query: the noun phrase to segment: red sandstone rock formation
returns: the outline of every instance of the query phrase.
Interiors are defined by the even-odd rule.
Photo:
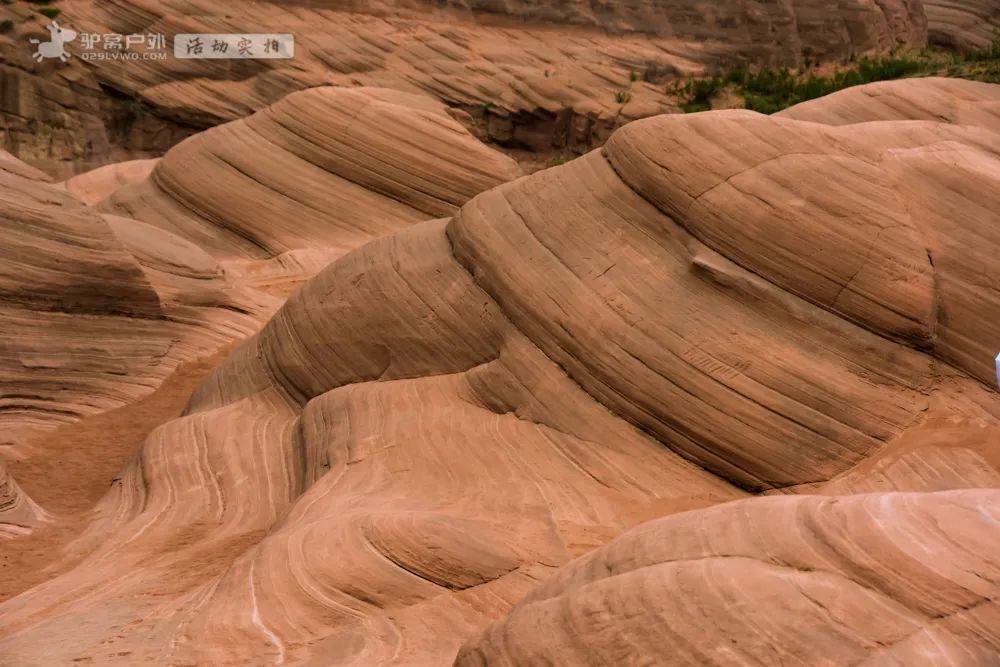
[[[21,156],[63,175],[72,165],[159,154],[195,130],[246,116],[299,89],[324,85],[383,87],[429,95],[466,113],[465,122],[495,142],[512,147],[565,148],[581,152],[601,144],[614,129],[627,121],[676,109],[675,99],[665,91],[667,81],[744,63],[797,67],[808,61],[844,61],[852,55],[924,46],[928,32],[923,6],[918,0],[869,0],[760,2],[663,0],[641,3],[449,1],[277,2],[161,0],[61,0],[62,20],[81,32],[139,34],[286,32],[296,35],[295,61],[148,60],[73,62],[66,67],[32,63],[21,32],[32,29],[31,8],[0,6],[0,20],[9,14],[17,29],[8,37],[0,35],[1,74],[6,92],[1,102],[10,143]]]
[[[138,229],[138,221],[103,216],[82,204],[34,170],[4,153],[0,158],[0,354],[0,454],[14,460],[46,455],[27,445],[35,433],[131,402],[151,391],[183,361],[204,354],[250,334],[278,304],[272,298],[235,287],[214,260],[197,247],[169,233]],[[0,461],[0,537],[27,533],[47,518],[47,513],[26,495]]]
[[[350,132],[328,137],[319,128],[286,145],[278,175],[257,167],[262,154],[223,141],[275,133],[317,98],[353,102],[364,92],[302,92],[267,112],[191,139],[161,161],[146,180],[123,187],[104,202],[148,222],[156,232],[80,211],[111,226],[127,253],[99,243],[110,270],[176,265],[175,243],[208,243],[205,264],[265,263],[294,247],[293,227],[314,245],[355,238],[358,228],[333,215],[306,225],[290,167],[309,155],[321,197],[339,196],[332,184],[420,212],[382,236],[341,256],[294,293],[261,331],[243,343],[198,386],[185,412],[152,431],[66,551],[79,564],[0,605],[0,652],[16,664],[107,663],[292,664],[494,664],[638,662],[939,662],[988,665],[1000,652],[996,627],[1000,402],[990,370],[1000,321],[997,281],[1000,139],[995,87],[927,79],[851,91],[772,117],[741,111],[650,118],[624,127],[604,147],[570,163],[494,187],[462,204],[461,189],[477,172],[457,176],[442,156],[472,155],[506,165],[434,111],[406,115],[443,127],[454,144],[422,141],[427,164],[402,151],[407,180],[368,161],[382,154],[378,131],[369,133],[360,152]],[[136,310],[155,309],[156,282],[135,278],[124,296]],[[272,230],[254,218],[255,208],[282,205],[295,213]],[[201,160],[218,162],[219,182],[184,182]],[[219,199],[236,205],[228,186],[248,191],[243,215],[224,217]],[[858,116],[850,101],[879,99]],[[373,123],[391,137],[399,125]]]
[[[111,166],[70,179],[65,189],[47,182],[47,177],[7,154],[0,154],[0,239],[0,445],[6,458],[20,461],[52,455],[38,440],[43,431],[133,402],[154,390],[184,361],[208,355],[252,333],[280,303],[279,297],[339,254],[370,239],[449,212],[480,191],[520,174],[514,162],[482,146],[432,101],[393,91],[319,89],[302,93],[248,120],[215,129],[170,152],[164,160]],[[0,532],[28,532],[46,515],[4,470],[0,482]],[[115,196],[120,205],[104,215],[82,203]],[[120,215],[128,208],[120,202],[139,200],[144,221]],[[220,173],[219,164],[231,165],[231,174]]]
[[[218,264],[192,243],[163,232],[134,231],[137,221],[104,216],[78,202],[63,189],[33,177],[25,168],[9,168],[12,159],[4,157],[8,164],[0,170],[0,235],[3,239],[0,267],[0,377],[4,378],[0,402],[4,444],[18,442],[20,429],[65,422],[127,402],[153,389],[181,360],[253,332],[256,321],[277,307],[273,300],[238,289],[230,283]]]
[[[65,183],[66,189],[81,201],[90,206],[98,204],[124,186],[145,179],[150,173],[157,163],[159,159],[144,159],[111,164],[81,174],[68,179]]]
[[[296,93],[254,115],[198,134],[171,149],[144,180],[115,189],[100,207],[105,211],[132,216],[187,238],[217,256],[266,259],[290,252],[326,249],[342,253],[374,238],[409,226],[418,221],[451,215],[472,196],[522,174],[513,160],[483,145],[447,114],[444,106],[426,97],[384,89],[322,87]]]
[[[1000,31],[1000,4],[994,0],[923,0],[928,24],[928,36],[931,42],[965,50],[982,49],[988,47]]]
[[[996,580],[1000,570],[997,553],[998,489],[953,492],[855,495],[843,498],[787,497],[744,501],[649,522],[565,567],[532,592],[509,615],[462,648],[455,665],[596,664],[637,664],[654,657],[655,663],[675,665],[796,663],[993,665],[1000,650]]]

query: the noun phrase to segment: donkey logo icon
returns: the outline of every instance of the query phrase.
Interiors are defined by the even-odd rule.
[[[54,21],[46,27],[50,33],[50,40],[46,42],[41,42],[37,39],[29,39],[30,43],[39,45],[32,57],[39,62],[47,58],[58,58],[63,62],[67,62],[70,55],[65,48],[65,44],[71,42],[78,36],[77,32],[67,28],[62,28]]]

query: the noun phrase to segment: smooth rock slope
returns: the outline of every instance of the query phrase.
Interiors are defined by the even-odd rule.
[[[0,266],[0,373],[3,379],[0,412],[5,443],[17,442],[19,429],[63,422],[120,404],[152,389],[180,360],[254,331],[256,320],[275,308],[273,300],[236,289],[214,261],[185,240],[162,232],[154,236],[135,229],[143,224],[133,220],[103,216],[55,185],[0,169],[0,234],[3,238]]]
[[[448,664],[522,664],[526,661],[735,660],[952,661],[986,665],[997,654],[996,561],[1000,539],[995,513],[1000,399],[987,372],[1000,323],[991,276],[999,248],[996,201],[1000,143],[990,111],[967,124],[946,122],[953,100],[943,93],[937,121],[897,119],[838,126],[740,111],[651,118],[620,129],[602,151],[475,195],[450,217],[412,224],[346,253],[296,291],[263,329],[233,352],[196,390],[184,415],[154,430],[69,549],[80,565],[0,605],[0,651],[18,664],[174,662],[204,664]],[[754,494],[849,493],[886,488],[909,493],[839,497],[748,497]],[[994,88],[969,83],[968,97],[989,100]],[[287,236],[280,228],[264,247],[279,251]],[[212,253],[237,253],[226,236]],[[209,229],[204,219],[181,231]],[[634,524],[683,511],[626,532]]]
[[[404,228],[422,220],[450,215],[475,194],[521,175],[519,167],[509,158],[483,145],[447,114],[444,106],[426,97],[383,89],[322,87],[296,93],[248,118],[214,128],[182,142],[155,164],[146,178],[114,189],[100,206],[102,210],[139,219],[186,238],[222,260],[275,260],[271,264],[297,266],[305,261],[314,273],[332,258],[375,238]],[[81,183],[82,176],[69,181],[71,189]]]
[[[656,656],[660,665],[815,663],[821,659],[831,664],[993,664],[1000,653],[997,527],[1000,490],[983,490],[939,493],[855,495],[844,498],[790,497],[744,501],[649,522],[564,568],[527,596],[510,615],[462,648],[455,665],[594,664],[635,664]]]
[[[473,195],[521,173],[513,161],[481,145],[431,99],[386,90],[325,88],[302,92],[253,117],[190,139],[163,158],[111,165],[70,179],[63,188],[49,184],[46,176],[6,154],[0,156],[0,180],[4,186],[0,214],[5,253],[0,268],[0,427],[0,444],[9,460],[54,456],[59,445],[27,446],[44,430],[133,402],[157,388],[183,361],[205,356],[250,334],[281,302],[277,299],[338,255],[368,240],[428,218],[449,214]],[[28,532],[42,515],[5,471],[3,511],[14,531]],[[97,204],[107,199],[103,214],[84,204]]]
[[[133,220],[104,216],[83,204],[39,173],[6,154],[0,157],[0,336],[0,457],[11,461],[48,455],[26,446],[36,434],[133,401],[153,391],[183,361],[205,355],[253,332],[278,305],[273,298],[236,287],[213,259],[186,241]],[[24,534],[48,518],[47,512],[32,501],[0,461],[0,536]]]

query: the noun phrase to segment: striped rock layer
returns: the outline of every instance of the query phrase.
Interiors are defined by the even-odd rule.
[[[154,157],[195,131],[248,115],[297,90],[324,85],[383,87],[431,96],[466,113],[465,123],[504,146],[585,151],[601,144],[614,129],[627,121],[676,109],[676,98],[665,91],[668,82],[748,62],[756,65],[797,67],[808,61],[845,61],[853,55],[924,47],[929,27],[921,0],[801,0],[773,2],[658,0],[640,3],[452,0],[445,2],[382,0],[349,3],[219,0],[62,0],[60,20],[84,34],[163,34],[168,41],[180,33],[287,33],[295,35],[295,60],[73,60],[58,70],[32,62],[24,41],[41,29],[31,8],[17,3],[0,7],[0,19],[12,20],[10,39],[0,36],[0,71],[6,93],[0,104],[10,144],[19,156],[65,177],[68,164],[100,166],[110,161]]]
[[[1000,138],[993,86],[931,80],[876,89],[898,101],[896,116],[840,123],[733,112],[658,117],[626,125],[601,151],[480,193],[446,217],[407,226],[342,255],[296,291],[266,325],[231,354],[196,390],[184,414],[151,432],[69,551],[81,559],[76,567],[0,605],[0,652],[18,664],[104,663],[261,664],[448,664],[614,663],[941,662],[988,665],[1000,649],[996,628],[1000,401],[991,380],[1000,311],[995,285]],[[943,103],[933,119],[910,117],[911,84]],[[837,119],[841,98],[808,112]]]

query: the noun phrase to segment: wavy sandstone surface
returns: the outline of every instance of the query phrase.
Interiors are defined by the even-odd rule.
[[[325,248],[342,253],[371,239],[431,218],[449,216],[475,194],[520,176],[520,169],[511,159],[483,145],[447,113],[445,106],[427,97],[385,89],[320,87],[296,93],[249,117],[216,127],[182,142],[151,167],[146,177],[113,189],[99,207],[109,212],[131,216],[185,237],[217,256],[268,259],[290,252]],[[69,189],[79,188],[84,175],[70,180]]]
[[[1000,490],[972,491],[856,495],[844,498],[788,497],[744,501],[649,522],[560,570],[518,604],[512,613],[462,648],[455,665],[600,664],[640,664],[654,656],[662,664],[799,664],[866,665],[994,665],[1000,649],[1000,606],[997,602],[1000,561],[996,547]]]
[[[263,262],[321,244],[344,252],[368,235],[386,234],[337,257],[199,384],[182,415],[153,429],[67,547],[62,573],[0,604],[0,653],[15,664],[429,664],[670,663],[992,664],[1000,653],[1000,523],[1000,403],[991,368],[1000,336],[1000,108],[996,86],[928,78],[849,91],[770,117],[742,110],[656,117],[629,124],[579,160],[471,194],[516,174],[510,162],[482,147],[436,109],[402,114],[396,94],[328,89],[297,93],[269,110],[187,140],[158,163],[147,178],[118,189],[101,205],[134,218],[102,217],[78,204],[62,204],[108,240],[66,251],[124,276],[120,295],[54,289],[66,285],[39,268],[32,313],[107,311],[127,302],[137,319],[166,308],[155,279],[176,263],[166,241],[207,248],[181,253],[210,265]],[[0,504],[22,520],[39,512],[6,481]],[[54,187],[20,177],[18,187],[56,199]],[[302,122],[323,99],[330,127]],[[265,154],[282,168],[265,170],[255,141],[282,147]],[[422,149],[411,153],[400,128],[409,121]],[[13,275],[0,278],[0,294],[20,294]]]
[[[0,70],[6,93],[0,103],[10,142],[19,156],[62,176],[75,165],[158,155],[194,131],[246,116],[295,91],[320,85],[373,86],[429,95],[466,113],[462,121],[496,143],[517,148],[563,148],[581,153],[603,143],[612,130],[630,120],[677,109],[676,99],[666,92],[666,82],[742,63],[795,67],[809,61],[845,61],[853,55],[925,46],[928,23],[921,0],[795,0],[771,2],[661,0],[622,3],[456,0],[445,2],[382,0],[367,2],[248,2],[234,0],[60,0],[61,20],[86,33],[154,34],[205,33],[292,33],[296,39],[295,60],[72,60],[66,67],[33,63],[20,35],[0,36]],[[31,8],[19,3],[0,7],[0,17],[31,30]]]
[[[101,214],[79,202],[66,191],[26,172],[0,163],[0,234],[4,240],[0,250],[0,373],[4,379],[0,407],[5,445],[17,441],[19,429],[69,421],[128,401],[152,389],[180,360],[252,333],[255,322],[278,306],[274,300],[239,289],[205,251],[178,237],[131,220]]]
[[[982,49],[990,45],[1000,27],[1000,4],[994,0],[924,0],[925,12],[928,23],[928,37],[931,42],[965,50]]]
[[[39,433],[136,400],[154,390],[181,362],[204,355],[250,334],[279,304],[272,298],[234,286],[214,260],[197,247],[173,235],[151,229],[134,220],[104,216],[87,207],[28,166],[3,153],[0,159],[0,337],[0,453],[7,461],[49,456],[47,449],[28,444]],[[29,498],[0,459],[0,537],[27,533],[50,518],[46,511]]]
[[[78,199],[89,206],[96,205],[126,185],[141,181],[147,178],[160,159],[141,159],[114,163],[80,174],[69,179],[64,183],[67,190]]]
[[[88,465],[75,449],[72,425],[144,399],[177,373],[182,366],[211,355],[252,334],[281,303],[280,297],[336,256],[372,238],[451,212],[478,192],[520,175],[515,163],[478,143],[433,100],[391,91],[318,89],[301,93],[249,119],[215,129],[178,147],[163,159],[114,164],[73,178],[62,187],[48,183],[48,177],[6,153],[0,154],[0,358],[0,453],[9,465],[0,462],[0,535],[24,535],[45,522],[73,522],[62,510],[83,500],[58,497],[53,508],[34,501],[16,476],[29,475],[28,489],[49,499],[46,479],[60,459]],[[88,206],[119,194],[120,205],[102,213]],[[133,218],[124,202],[141,201]],[[113,427],[107,437],[125,437]]]

